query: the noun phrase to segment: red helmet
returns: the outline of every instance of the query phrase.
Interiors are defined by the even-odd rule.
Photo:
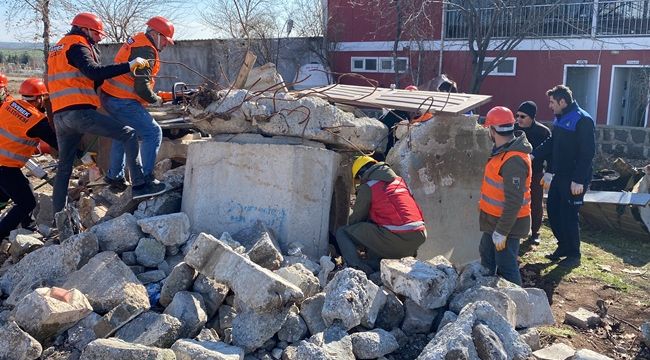
[[[479,123],[485,127],[494,127],[498,132],[513,131],[515,122],[514,116],[511,110],[506,107],[501,106],[497,106],[488,111],[486,117],[479,122]]]
[[[409,85],[405,87],[405,90],[412,91],[417,91],[419,90],[417,86],[413,85]]]
[[[147,21],[146,25],[150,28],[163,35],[170,44],[174,44],[172,39],[174,34],[174,26],[170,21],[163,17],[159,16],[155,16]]]
[[[105,36],[104,28],[103,23],[100,18],[96,15],[91,13],[80,13],[75,16],[70,25],[76,26],[82,28],[87,28],[98,32],[103,36]]]
[[[23,96],[27,96],[31,97],[34,96],[47,95],[48,91],[42,79],[34,78],[27,78],[21,85],[19,89],[19,94]]]
[[[6,75],[2,73],[0,73],[0,87],[7,87],[8,85],[8,79]]]

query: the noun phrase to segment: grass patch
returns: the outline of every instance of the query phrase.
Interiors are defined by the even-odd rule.
[[[578,334],[570,327],[562,325],[558,326],[542,326],[538,327],[540,334],[552,336],[558,338],[570,338]]]

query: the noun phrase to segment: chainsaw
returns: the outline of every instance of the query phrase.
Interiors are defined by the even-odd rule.
[[[188,98],[197,93],[199,90],[195,88],[190,88],[186,83],[182,82],[177,82],[173,84],[172,91],[170,92],[159,91],[157,94],[163,99],[163,102],[170,102],[174,105],[178,105],[184,103]]]

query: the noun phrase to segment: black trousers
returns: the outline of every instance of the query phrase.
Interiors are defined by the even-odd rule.
[[[558,242],[558,246],[556,253],[562,256],[577,257],[581,257],[580,248],[580,232],[578,212],[583,202],[584,193],[578,196],[572,196],[570,189],[571,179],[567,177],[560,177],[556,175],[553,180],[550,187],[547,200],[547,209],[548,217],[551,229]]]
[[[36,199],[31,189],[29,181],[23,174],[20,168],[0,166],[0,191],[8,196],[14,203],[11,209],[0,222],[0,239],[7,237],[11,231],[17,228],[20,223],[26,224],[30,222],[31,218],[31,213],[36,205]]]

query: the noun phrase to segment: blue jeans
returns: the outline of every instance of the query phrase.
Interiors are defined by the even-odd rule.
[[[134,128],[122,125],[109,116],[104,115],[93,109],[80,109],[76,110],[61,111],[54,114],[54,122],[59,150],[59,158],[57,172],[53,192],[53,207],[55,213],[61,211],[65,205],[67,196],[68,185],[71,174],[77,148],[83,134],[92,134],[107,137],[124,144],[129,169],[133,186],[143,185],[145,181],[141,166],[138,159],[139,147]]]
[[[497,251],[492,240],[492,234],[484,232],[481,239],[479,249],[481,260],[481,264],[489,270],[492,275],[498,274],[507,280],[521,286],[522,282],[517,261],[519,250],[520,239],[508,237],[506,241],[506,248],[501,251]]]
[[[124,125],[134,128],[138,139],[141,140],[140,154],[142,163],[142,167],[145,177],[150,176],[153,172],[157,155],[162,139],[162,131],[160,127],[153,118],[139,102],[135,100],[118,98],[102,93],[101,99],[104,109],[108,111],[110,115]],[[120,142],[113,142],[110,155],[110,164],[108,175],[111,179],[119,179],[124,178],[125,156],[125,152],[124,145]]]

